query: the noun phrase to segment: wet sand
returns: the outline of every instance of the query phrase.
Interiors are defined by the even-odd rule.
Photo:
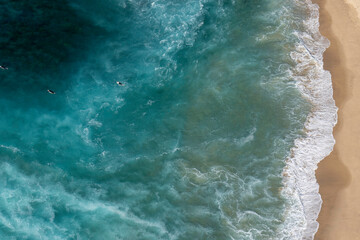
[[[324,68],[331,71],[336,104],[339,108],[338,115],[338,123],[334,130],[334,134],[336,142],[333,152],[320,163],[316,174],[320,187],[320,191],[323,201],[322,208],[318,220],[320,226],[315,238],[317,240],[353,240],[360,239],[360,17],[360,0],[314,0],[320,7],[320,32],[331,41],[331,45],[324,55]]]

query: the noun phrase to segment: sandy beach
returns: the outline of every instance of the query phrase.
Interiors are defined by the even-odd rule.
[[[320,187],[320,191],[323,201],[322,208],[318,220],[320,226],[315,238],[317,240],[353,240],[360,239],[360,125],[360,13],[360,1],[356,0],[314,0],[320,7],[320,32],[331,41],[331,45],[324,55],[324,69],[331,71],[336,104],[339,108],[338,115],[338,123],[334,130],[334,134],[336,142],[333,152],[319,164],[319,167],[316,173]]]

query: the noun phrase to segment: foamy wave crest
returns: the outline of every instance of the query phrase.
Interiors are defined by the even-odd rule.
[[[285,225],[289,229],[293,229],[292,235],[292,239],[313,239],[319,225],[316,220],[321,208],[322,201],[319,191],[319,186],[316,180],[315,173],[318,163],[332,151],[335,141],[332,134],[333,128],[337,121],[337,108],[334,101],[331,77],[330,73],[323,68],[323,53],[330,44],[328,40],[319,33],[319,9],[318,5],[314,4],[309,0],[305,1],[296,1],[296,5],[308,12],[309,16],[303,23],[302,30],[295,33],[299,40],[295,51],[291,52],[291,58],[295,61],[296,66],[292,73],[292,77],[296,80],[298,88],[300,89],[304,96],[312,105],[311,113],[308,116],[304,128],[305,136],[296,140],[295,144],[287,161],[287,165],[284,171],[284,185],[283,194],[291,199],[291,206],[285,221]]]

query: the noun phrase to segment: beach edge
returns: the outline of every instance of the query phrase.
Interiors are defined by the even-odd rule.
[[[360,71],[355,68],[357,58],[359,61],[360,47],[355,47],[356,41],[360,35],[360,21],[358,17],[360,8],[356,11],[356,5],[350,6],[351,1],[312,0],[320,6],[320,33],[330,40],[331,46],[326,51],[324,55],[324,68],[331,72],[334,92],[334,97],[336,104],[339,109],[338,116],[338,123],[334,129],[334,135],[336,142],[333,152],[327,157],[319,163],[316,173],[317,180],[320,186],[320,192],[323,202],[318,219],[319,224],[319,228],[315,236],[315,240],[356,239],[359,235],[359,230],[356,224],[360,220],[359,213],[360,209],[354,200],[360,195],[359,191],[360,183],[354,179],[359,179],[360,164],[355,160],[360,158],[360,152],[356,146],[359,142],[357,136],[360,130],[360,127],[356,124],[360,118],[358,113],[360,109],[357,105],[359,97],[357,93],[360,93],[360,86],[358,82],[353,80],[359,79]]]

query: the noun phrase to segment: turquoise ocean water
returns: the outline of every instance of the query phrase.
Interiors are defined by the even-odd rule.
[[[0,72],[0,239],[140,239],[158,240],[163,239],[219,239],[312,239],[317,229],[316,219],[321,203],[314,174],[317,163],[331,151],[334,142],[331,133],[337,115],[333,100],[330,75],[323,70],[322,53],[329,44],[318,32],[318,8],[310,2],[293,0],[82,0],[0,0],[0,64],[10,68]],[[47,88],[56,91],[55,95],[47,94]],[[124,86],[117,86],[116,81],[122,82]]]

